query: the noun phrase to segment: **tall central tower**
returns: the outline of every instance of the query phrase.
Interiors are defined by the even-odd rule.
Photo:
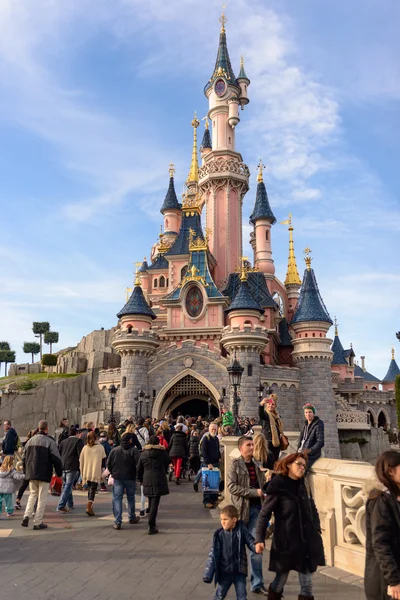
[[[225,27],[226,19],[223,13],[220,19],[221,26],[218,52],[214,71],[204,90],[209,102],[208,116],[212,124],[212,151],[203,154],[203,162],[199,172],[199,188],[206,207],[206,225],[210,232],[209,243],[210,250],[217,262],[213,277],[217,285],[221,285],[230,273],[239,267],[242,254],[242,206],[243,198],[249,187],[249,170],[242,160],[242,156],[236,151],[235,140],[236,127],[239,122],[239,104],[242,109],[248,104],[247,88],[250,82],[244,70],[243,58],[238,78],[233,72],[228,52]]]

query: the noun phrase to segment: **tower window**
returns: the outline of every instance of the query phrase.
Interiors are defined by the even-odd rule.
[[[183,268],[182,266],[181,273],[181,280],[185,277],[188,269],[188,267],[186,264]]]
[[[229,144],[231,144],[231,137],[227,138],[229,139]]]
[[[159,287],[165,287],[165,277],[163,276],[161,276],[159,280]]]
[[[269,232],[267,229],[265,233],[266,241],[269,241]]]
[[[132,325],[129,325],[127,328],[127,332],[130,333],[132,333],[132,329],[133,329]]]
[[[253,369],[251,364],[250,363],[247,367],[247,376],[250,377],[253,375]]]
[[[156,278],[154,281],[154,288],[157,288],[158,286],[158,282]]]
[[[121,387],[124,388],[126,387],[126,377],[124,377],[123,376],[122,381]]]

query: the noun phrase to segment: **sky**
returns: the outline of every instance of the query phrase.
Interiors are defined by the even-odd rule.
[[[190,164],[193,111],[203,118],[208,108],[203,88],[213,72],[219,37],[221,4],[213,0],[71,0],[62,3],[56,0],[2,0],[0,7],[0,193],[1,224],[0,251],[0,339],[9,341],[21,362],[30,358],[22,352],[23,341],[33,341],[32,321],[48,321],[61,338],[55,350],[76,345],[83,336],[100,327],[112,327],[125,300],[125,288],[132,284],[135,261],[149,256],[163,220],[159,212],[168,184],[168,162],[176,164],[176,191],[181,195]],[[400,325],[400,283],[399,254],[400,224],[400,135],[400,36],[400,3],[396,0],[323,0],[230,0],[225,10],[228,47],[234,71],[238,74],[241,54],[250,80],[249,100],[236,131],[237,148],[251,172],[251,186],[243,205],[245,252],[250,256],[248,218],[254,205],[257,165],[261,157],[266,167],[264,178],[277,223],[271,231],[277,277],[285,278],[288,249],[288,231],[278,223],[293,214],[296,256],[301,275],[304,269],[303,249],[309,245],[320,290],[332,318],[337,316],[341,341],[346,348],[352,343],[357,359],[365,354],[367,369],[379,377],[385,376]]]

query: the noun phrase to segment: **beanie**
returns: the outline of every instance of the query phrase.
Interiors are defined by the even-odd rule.
[[[232,426],[234,425],[234,420],[233,415],[231,411],[228,411],[224,413],[222,419],[223,427]]]
[[[312,410],[314,414],[316,413],[316,409],[314,405],[311,403],[307,403],[303,406],[303,410],[308,409]]]

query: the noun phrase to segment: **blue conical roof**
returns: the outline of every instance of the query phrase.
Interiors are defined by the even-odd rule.
[[[148,304],[144,296],[143,291],[140,285],[135,285],[134,289],[128,301],[125,305],[117,315],[119,319],[123,316],[128,315],[145,315],[150,316],[153,320],[157,317]]]
[[[354,376],[357,377],[362,377],[365,381],[370,382],[380,383],[381,381],[376,377],[367,371],[364,371],[359,365],[355,365],[354,370]]]
[[[190,230],[193,229],[196,239],[204,240],[204,237],[201,224],[201,219],[200,214],[196,211],[190,212],[183,211],[180,229],[178,235],[170,249],[168,250],[167,255],[176,255],[189,254]]]
[[[178,201],[175,190],[174,185],[174,178],[170,177],[169,185],[164,201],[160,210],[162,214],[168,210],[181,210],[181,206]]]
[[[384,378],[383,377],[382,383],[389,383],[394,382],[397,376],[400,375],[400,370],[394,358],[392,358],[387,373]]]
[[[208,148],[212,149],[212,144],[210,131],[207,127],[204,132],[203,138],[201,144],[201,148]]]
[[[237,76],[237,80],[241,79],[245,79],[249,81],[250,81],[246,74],[244,67],[244,64],[242,60],[238,78]]]
[[[163,254],[159,253],[156,258],[154,262],[149,266],[147,268],[148,271],[157,270],[168,270],[169,268],[169,264],[167,260]]]
[[[224,77],[230,84],[235,85],[239,90],[240,87],[236,80],[236,78],[232,68],[227,46],[226,34],[225,29],[222,29],[220,33],[219,44],[217,56],[214,71],[208,83],[206,84],[205,89],[206,90],[210,87],[216,78],[220,77]]]
[[[269,201],[265,185],[263,181],[258,183],[257,188],[256,198],[253,212],[250,217],[250,222],[254,225],[257,220],[263,218],[267,218],[271,220],[271,224],[276,223],[276,219],[272,211]]]
[[[230,305],[224,312],[228,313],[234,310],[255,310],[263,314],[264,312],[263,308],[260,305],[254,298],[247,280],[241,282],[239,290],[234,299]]]
[[[139,272],[143,272],[147,271],[147,270],[149,267],[147,262],[145,258],[144,260],[140,268],[139,267]]]
[[[289,346],[293,344],[293,341],[289,331],[288,323],[286,319],[287,318],[282,318],[282,319],[279,324],[280,346]]]
[[[345,357],[345,352],[338,335],[335,335],[335,338],[331,348],[331,350],[333,353],[332,364],[335,365],[346,365],[348,364]]]
[[[320,321],[333,324],[332,318],[331,319],[320,294],[317,283],[314,271],[311,267],[305,270],[297,308],[291,322],[292,323]]]
[[[263,308],[277,308],[277,304],[273,299],[269,291],[264,274],[261,272],[248,272],[247,277],[248,277],[247,281],[251,291],[252,296],[259,304]],[[230,274],[225,288],[222,293],[233,301],[237,294],[240,287],[240,274],[236,272]]]

